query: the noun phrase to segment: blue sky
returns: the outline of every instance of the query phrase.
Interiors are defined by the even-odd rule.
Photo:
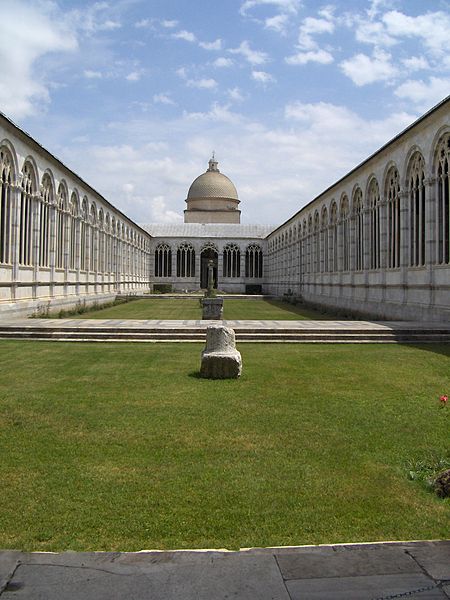
[[[215,150],[220,169],[234,181],[240,195],[243,222],[279,224],[436,103],[450,93],[450,0],[346,0],[330,3],[313,0],[125,0],[91,2],[62,0],[3,0],[0,24],[0,109],[138,223],[182,221],[187,191],[192,180],[206,169],[210,154]]]

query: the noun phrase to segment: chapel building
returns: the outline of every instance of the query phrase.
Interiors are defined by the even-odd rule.
[[[146,293],[156,290],[182,292],[207,288],[207,262],[213,260],[215,288],[231,293],[293,294],[313,304],[345,310],[374,319],[450,320],[450,97],[446,98],[279,226],[241,224],[240,198],[233,182],[220,171],[214,154],[205,173],[196,178],[188,190],[183,224],[137,224],[0,112],[0,315],[29,315],[45,307],[70,307],[81,301],[104,302],[121,293]]]

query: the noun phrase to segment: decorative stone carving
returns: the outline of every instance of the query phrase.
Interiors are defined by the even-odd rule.
[[[236,350],[235,341],[235,333],[233,329],[218,325],[210,325],[206,331],[206,346],[201,355],[201,366],[200,373],[201,377],[211,379],[218,379],[237,378],[241,375],[242,369],[242,360],[240,352]]]

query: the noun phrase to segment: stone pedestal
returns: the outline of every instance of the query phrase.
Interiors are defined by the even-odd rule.
[[[202,353],[200,375],[205,378],[216,379],[237,378],[241,375],[242,367],[242,361],[240,352],[236,350],[235,343],[235,334],[233,329],[218,325],[212,325],[207,328],[206,346]]]
[[[222,320],[223,316],[223,298],[204,298],[202,301],[202,320]]]

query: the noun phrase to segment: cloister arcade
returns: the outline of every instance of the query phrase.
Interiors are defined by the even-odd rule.
[[[173,291],[196,290],[206,287],[207,262],[213,260],[215,286],[227,292],[259,291],[278,296],[289,293],[313,304],[380,319],[450,320],[450,101],[448,97],[278,227],[213,221],[196,223],[137,225],[39,144],[0,113],[0,314],[17,311],[27,315],[43,304],[66,306],[81,301],[111,299],[119,292],[147,292],[159,284],[168,284]],[[196,203],[207,190],[211,176],[226,183],[237,197],[235,186],[216,169],[210,169],[196,180]],[[203,202],[212,214],[216,198],[203,197]]]
[[[59,300],[61,304],[92,295],[103,297],[113,296],[118,292],[126,292],[148,287],[149,269],[149,235],[121,213],[71,172],[49,155],[42,162],[42,147],[35,155],[29,147],[21,154],[22,144],[4,137],[0,144],[0,301],[11,303],[23,301],[25,308],[37,307],[40,301]]]
[[[447,109],[438,123],[427,131],[411,132],[408,139],[391,143],[390,151],[378,152],[326,191],[268,236],[267,277],[267,291],[279,295],[289,291],[317,304],[342,308],[384,318],[450,318],[450,202],[449,197],[450,127]]]
[[[233,291],[240,292],[245,291],[244,285],[250,285],[262,287],[263,279],[263,248],[265,244],[264,240],[257,240],[236,239],[232,241],[222,240],[213,241],[194,239],[189,241],[173,239],[158,240],[153,240],[154,280],[156,284],[167,283],[182,289],[203,289],[207,287],[207,267],[208,261],[213,260],[214,283],[215,287],[225,291]]]

